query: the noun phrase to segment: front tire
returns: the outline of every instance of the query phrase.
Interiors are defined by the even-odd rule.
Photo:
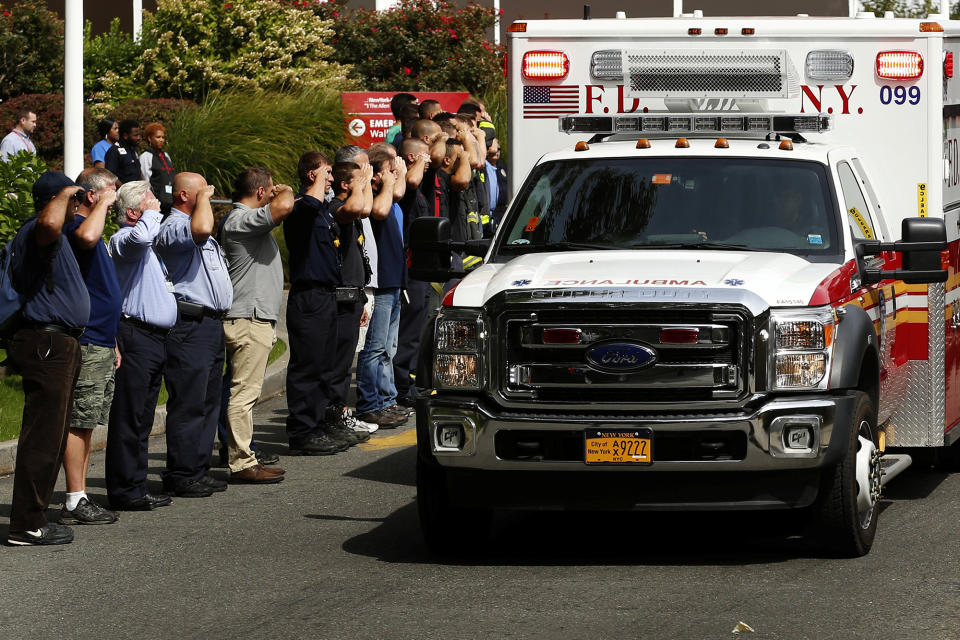
[[[821,482],[820,492],[814,508],[814,530],[818,539],[825,548],[842,556],[859,557],[867,554],[871,549],[877,529],[881,472],[875,409],[868,395],[860,392],[855,404],[853,425],[847,444],[847,449],[840,463],[824,472]]]

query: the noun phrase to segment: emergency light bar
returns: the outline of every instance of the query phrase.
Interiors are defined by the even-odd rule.
[[[818,133],[831,129],[831,116],[825,115],[786,114],[766,115],[760,114],[738,115],[720,115],[696,113],[670,115],[630,115],[604,116],[577,114],[559,118],[559,130],[566,133],[587,133],[604,135],[640,133],[658,133],[667,135],[710,134],[725,132],[740,132],[763,135],[770,133]]]

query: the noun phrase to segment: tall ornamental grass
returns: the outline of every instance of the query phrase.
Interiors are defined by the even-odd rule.
[[[345,134],[340,94],[333,91],[307,89],[294,93],[278,93],[262,91],[251,93],[230,91],[211,93],[199,108],[183,112],[167,129],[167,147],[177,171],[192,171],[200,174],[216,187],[215,198],[229,198],[234,178],[244,169],[253,166],[263,166],[273,172],[275,182],[288,184],[297,190],[296,166],[301,153],[310,150],[319,150],[332,158],[335,149],[343,144]]]

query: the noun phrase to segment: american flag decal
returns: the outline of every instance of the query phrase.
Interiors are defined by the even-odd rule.
[[[579,112],[579,85],[575,86],[523,86],[523,118],[527,119],[540,118],[556,118],[560,116]]]

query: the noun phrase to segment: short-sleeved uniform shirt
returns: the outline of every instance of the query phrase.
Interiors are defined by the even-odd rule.
[[[116,345],[116,337],[121,311],[123,299],[114,264],[103,241],[98,241],[90,250],[80,247],[75,232],[86,219],[83,215],[76,215],[73,221],[64,225],[63,232],[65,239],[69,241],[88,291],[90,303],[89,318],[84,335],[79,338],[80,344],[90,344],[111,348]]]
[[[105,168],[115,174],[122,183],[139,180],[143,180],[136,147],[118,144],[111,147],[106,153],[104,159]]]
[[[214,311],[227,312],[231,307],[233,294],[231,282],[220,246],[211,235],[203,244],[197,245],[193,238],[189,216],[174,208],[162,224],[154,243],[155,250],[165,265],[177,298],[202,305]]]
[[[285,241],[289,254],[289,265],[291,282],[294,286],[311,284],[334,287],[341,284],[340,269],[340,257],[335,243],[339,229],[329,211],[327,203],[301,192],[296,199],[292,213],[284,220],[283,227]]]
[[[80,329],[86,326],[90,315],[90,298],[70,243],[61,238],[50,246],[40,247],[35,243],[34,238],[37,217],[32,217],[22,226],[13,240],[14,255],[13,284],[28,297],[21,312],[28,322],[54,324]]]

